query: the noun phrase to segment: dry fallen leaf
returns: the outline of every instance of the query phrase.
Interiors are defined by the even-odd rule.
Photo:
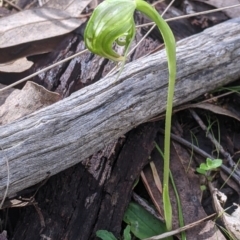
[[[239,121],[240,121],[240,118],[234,113],[229,110],[217,105],[212,104],[208,103],[199,103],[195,104],[191,104],[187,105],[189,109],[190,108],[199,108],[203,109],[208,110],[217,114],[225,115],[226,116],[231,117]]]
[[[0,63],[10,62],[23,57],[45,53],[52,51],[65,35],[78,27],[84,22],[86,21],[86,18],[79,18],[81,13],[92,0],[51,0],[49,1],[39,1],[39,5],[44,7],[42,8],[37,8],[23,11],[6,17],[0,18],[0,31],[1,35],[0,42],[0,49],[1,53],[0,58]]]
[[[72,31],[81,25],[86,19],[81,19],[72,17],[67,13],[58,9],[46,8],[37,8],[35,9],[26,10],[15,14],[1,18],[0,19],[0,34],[1,32],[0,44],[1,48],[0,49],[1,53],[4,52],[0,56],[0,63],[12,61],[18,58],[35,54],[41,52],[48,52],[50,47],[51,50],[53,44],[49,47],[48,44],[41,44],[40,40],[45,41],[50,38],[59,37],[63,35]],[[35,43],[38,41],[38,45],[33,48],[32,46],[32,42]],[[25,55],[21,52],[27,52],[27,55]],[[33,51],[29,53],[29,48]],[[39,46],[41,50],[37,50]]]
[[[0,106],[0,125],[6,124],[12,122],[17,119],[27,115],[39,109],[50,105],[60,100],[60,95],[56,93],[49,91],[43,87],[35,83],[31,82],[27,82],[22,90],[16,90],[11,93],[6,100],[4,104]]]
[[[46,3],[42,5],[43,7],[52,8],[63,10],[73,17],[79,17],[79,16],[86,7],[91,1],[92,0],[50,0],[46,2]]]
[[[196,0],[194,1],[203,2],[209,4],[217,8],[227,7],[230,6],[240,4],[240,0],[233,0],[229,1],[223,0]],[[229,16],[231,18],[235,18],[240,16],[240,7],[234,7],[236,8],[232,8],[223,10],[221,11],[223,12]]]
[[[227,200],[227,199],[226,195],[221,192],[210,184],[210,190],[212,194],[214,206],[216,211],[224,224],[225,227],[230,235],[233,239],[238,240],[240,239],[240,206],[236,204],[234,204],[236,207],[235,211],[230,215],[225,212],[221,205],[221,204],[224,205]]]
[[[4,48],[17,45],[24,43],[57,36],[65,34],[72,31],[82,24],[82,20],[77,18],[71,17],[69,14],[57,9],[43,8],[37,8],[35,9],[25,10],[0,19],[0,30],[1,34],[0,43],[1,48]]]
[[[55,49],[58,44],[64,39],[66,35],[62,35],[55,37],[41,40],[37,41],[29,42],[14,46],[6,48],[0,48],[1,53],[0,56],[0,63],[6,63],[14,61],[17,59],[25,57],[34,55],[39,54],[47,53]]]
[[[0,71],[5,72],[21,72],[26,70],[30,68],[33,64],[33,62],[29,61],[25,58],[20,58],[22,59],[19,59],[13,62],[2,64],[0,64]]]
[[[161,189],[159,189],[158,185],[155,181],[153,174],[153,171],[151,165],[148,166],[147,165],[141,173],[141,179],[152,201],[158,213],[163,220],[164,218],[163,209],[161,203],[162,189],[160,186]],[[158,174],[157,172],[154,174]],[[155,168],[155,163],[154,166]]]

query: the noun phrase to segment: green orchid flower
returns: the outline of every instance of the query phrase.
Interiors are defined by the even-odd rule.
[[[95,9],[86,27],[84,35],[85,46],[92,52],[106,58],[115,61],[120,61],[124,62],[130,45],[135,35],[135,25],[133,15],[135,10],[138,10],[155,22],[163,37],[166,49],[167,55],[169,75],[169,82],[167,102],[165,126],[164,153],[163,196],[164,212],[167,230],[171,230],[172,226],[172,210],[169,195],[169,189],[170,147],[171,119],[175,84],[176,70],[176,52],[175,39],[173,34],[167,23],[164,20],[152,6],[142,0],[105,0]],[[125,52],[123,57],[113,50],[114,43],[125,47]]]
[[[133,16],[136,6],[133,1],[129,0],[123,0],[119,1],[111,0],[105,0],[95,9],[90,19],[87,24],[84,36],[85,45],[90,51],[99,55],[106,58],[110,59],[114,61],[124,61],[124,56],[121,56],[113,50],[113,46],[114,42],[122,46],[130,46],[130,44],[135,35],[135,25],[134,21]]]

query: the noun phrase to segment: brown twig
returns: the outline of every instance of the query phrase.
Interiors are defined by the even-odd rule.
[[[220,152],[227,161],[228,163],[231,167],[233,169],[235,168],[235,164],[236,165],[231,156],[227,151],[226,152],[220,143],[219,143],[211,133],[207,131],[207,127],[206,126],[201,119],[193,109],[191,109],[189,110],[193,117],[197,122],[202,129],[203,130],[206,132],[206,135],[215,146]],[[236,173],[239,177],[240,175],[240,174],[237,170]]]
[[[224,10],[233,8],[240,7],[240,4],[236,4],[236,5],[229,6],[215,9],[206,11],[199,12],[191,14],[183,15],[184,16],[179,16],[168,19],[166,19],[166,22],[174,21],[176,20],[188,18],[201,15],[204,14],[208,14],[221,11]],[[136,26],[138,28],[143,27],[150,26],[154,24],[153,22],[149,22],[151,23],[147,23]]]
[[[2,0],[5,2],[19,11],[23,11],[22,10],[20,7],[8,0]]]
[[[204,157],[205,158],[215,159],[214,158],[214,157],[204,151],[193,144],[182,138],[177,136],[178,135],[172,134],[171,133],[171,138],[176,141],[185,146],[191,149],[195,152]],[[240,185],[240,177],[236,174],[233,171],[223,164],[220,166],[221,170],[222,170],[230,176],[236,181],[236,183]],[[160,132],[164,134],[164,130],[162,129],[160,129]]]
[[[207,216],[207,217],[190,224],[189,224],[185,226],[169,232],[164,233],[160,235],[152,237],[145,239],[143,240],[153,240],[164,239],[171,236],[175,235],[181,232],[196,226],[203,222],[212,218],[217,215],[216,214],[215,212],[214,214]]]

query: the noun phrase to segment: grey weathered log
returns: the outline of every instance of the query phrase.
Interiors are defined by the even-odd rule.
[[[53,175],[81,161],[102,148],[111,141],[124,134],[136,126],[165,111],[168,82],[168,71],[165,50],[126,65],[119,79],[116,82],[116,75],[104,78],[98,82],[79,91],[61,101],[10,124],[0,127],[0,199],[3,198],[7,182],[7,160],[9,164],[10,182],[7,196],[12,196],[17,192],[39,182],[48,176]],[[240,19],[234,19],[178,42],[177,51],[177,78],[174,102],[175,106],[185,103],[203,94],[240,78]]]

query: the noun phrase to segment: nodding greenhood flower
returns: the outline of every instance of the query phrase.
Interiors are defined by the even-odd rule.
[[[168,25],[162,18],[154,8],[143,0],[105,0],[100,4],[96,7],[92,15],[87,24],[84,35],[84,39],[86,47],[92,52],[106,58],[110,59],[114,61],[124,61],[126,56],[121,56],[113,50],[113,44],[116,42],[118,45],[125,46],[125,52],[127,51],[135,35],[134,11],[138,10],[146,15],[156,23],[159,29],[162,34],[166,47],[167,54],[168,56],[168,60],[171,59],[172,64],[169,64],[169,73],[172,74],[174,69],[172,71],[173,64],[175,57],[175,39]]]
[[[163,194],[163,200],[165,220],[167,229],[171,231],[172,221],[172,211],[168,188],[169,184],[170,146],[171,121],[176,71],[176,52],[175,39],[173,34],[167,23],[164,20],[153,7],[143,0],[104,0],[94,11],[86,27],[84,35],[85,46],[92,52],[114,61],[124,61],[126,57],[121,56],[112,49],[113,45],[115,42],[120,45],[125,46],[125,54],[125,56],[131,43],[131,42],[135,35],[135,25],[133,17],[134,11],[138,10],[155,22],[163,37],[167,54],[169,77],[169,82],[167,102],[166,112],[165,127],[164,152]]]
[[[127,49],[135,35],[135,25],[133,17],[134,11],[137,5],[131,0],[122,0],[118,1],[114,0],[106,0],[99,5],[94,11],[86,27],[84,35],[84,39],[86,47],[92,52],[104,57],[110,59],[114,61],[123,61],[124,57],[119,55],[112,49],[114,41],[119,45],[123,46]]]

